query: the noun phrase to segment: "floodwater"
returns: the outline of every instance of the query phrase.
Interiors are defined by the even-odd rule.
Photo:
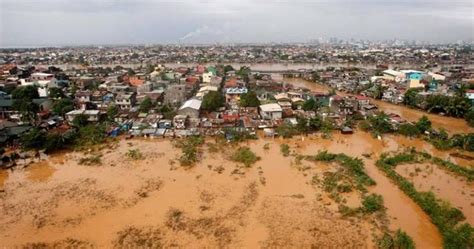
[[[51,157],[47,160],[24,169],[13,171],[4,186],[4,192],[0,194],[0,245],[8,247],[45,244],[51,246],[92,245],[100,247],[136,247],[143,238],[148,239],[151,247],[155,246],[252,248],[259,247],[309,247],[313,245],[342,247],[349,244],[356,248],[364,248],[372,242],[358,239],[362,237],[372,239],[371,230],[378,229],[362,220],[354,222],[342,218],[336,210],[316,198],[316,191],[304,175],[291,166],[291,158],[282,156],[277,145],[272,143],[269,150],[263,150],[264,140],[252,141],[247,145],[262,158],[249,169],[228,160],[228,152],[234,148],[226,146],[223,152],[205,152],[201,162],[193,168],[185,169],[176,162],[176,158],[180,153],[169,140],[124,140],[102,151],[102,165],[88,166],[78,164],[78,159],[91,156],[76,152]],[[125,154],[131,149],[139,149],[146,159],[140,160],[129,159]]]
[[[474,132],[474,127],[470,127],[464,119],[455,118],[433,114],[414,109],[412,109],[402,105],[397,105],[390,103],[378,100],[371,99],[372,102],[378,106],[380,110],[389,113],[393,113],[401,116],[402,118],[412,122],[416,121],[424,115],[428,117],[431,121],[434,128],[442,128],[451,134],[456,133],[463,133]],[[285,81],[286,82],[293,85],[297,87],[304,87],[309,89],[313,91],[328,91],[330,88],[324,85],[308,81],[303,79],[297,78],[286,78]],[[341,93],[337,93],[343,95],[347,95],[349,94]]]
[[[90,156],[79,152],[59,153],[26,168],[7,173],[0,172],[4,192],[0,192],[0,246],[11,247],[41,242],[62,247],[77,243],[102,247],[133,247],[142,238],[147,238],[153,246],[258,248],[265,247],[343,247],[349,244],[357,248],[374,248],[374,236],[383,232],[370,219],[357,217],[343,218],[338,211],[338,204],[330,198],[321,187],[311,183],[313,175],[335,170],[335,164],[317,163],[301,161],[298,165],[292,156],[284,157],[280,151],[280,144],[289,144],[292,152],[305,155],[313,155],[322,150],[363,158],[368,175],[378,183],[368,190],[383,196],[390,229],[395,230],[401,228],[411,236],[419,248],[441,248],[442,242],[439,232],[424,212],[380,171],[375,167],[375,162],[381,153],[415,147],[444,159],[450,159],[450,151],[438,151],[425,141],[385,135],[380,141],[364,131],[351,135],[333,134],[331,139],[323,139],[318,136],[297,137],[293,139],[267,138],[242,143],[238,146],[248,146],[261,158],[250,169],[229,160],[229,153],[237,147],[217,143],[218,152],[210,150],[210,146],[204,144],[202,159],[196,166],[188,169],[180,166],[176,159],[180,154],[180,149],[175,148],[170,140],[148,139],[123,140],[108,145],[103,151],[90,153],[102,153],[101,165],[87,166],[78,164],[79,159]],[[434,189],[438,196],[461,208],[471,222],[472,214],[466,213],[472,203],[472,186],[448,174],[443,170],[435,167],[430,170],[431,174],[420,173],[421,179],[413,179],[422,190],[431,188],[439,182],[443,183]],[[356,207],[360,206],[360,194],[350,193],[343,196],[348,206]],[[131,149],[139,149],[146,159],[133,161],[125,155]],[[266,150],[264,144],[270,144]],[[214,143],[212,138],[207,143]]]
[[[421,164],[409,164],[397,166],[396,170],[399,174],[413,182],[418,191],[433,191],[437,197],[447,201],[452,205],[462,211],[466,217],[466,221],[472,225],[474,225],[474,182],[468,182],[460,177],[449,174],[435,165],[427,163]]]

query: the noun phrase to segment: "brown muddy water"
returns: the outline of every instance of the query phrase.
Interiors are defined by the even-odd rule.
[[[378,100],[371,99],[372,102],[378,106],[380,110],[389,113],[393,113],[399,115],[406,120],[411,121],[416,121],[424,115],[428,117],[431,121],[433,126],[438,129],[441,128],[445,129],[449,134],[458,133],[463,133],[474,132],[474,128],[469,126],[464,119],[455,118],[433,114],[431,114],[418,110],[409,108],[402,105],[397,105],[390,103]],[[326,91],[330,88],[324,85],[308,81],[303,79],[297,78],[285,78],[285,82],[298,87],[304,87],[312,90],[313,91]],[[337,94],[346,95],[348,94],[339,92]]]
[[[189,169],[181,167],[176,159],[181,153],[169,140],[143,140],[121,141],[101,151],[101,165],[92,166],[78,165],[79,159],[89,156],[79,152],[61,153],[51,156],[48,160],[34,164],[25,169],[0,173],[0,178],[4,192],[0,192],[0,246],[10,247],[42,243],[62,247],[73,245],[80,245],[104,247],[134,247],[145,238],[152,246],[256,248],[263,247],[337,247],[374,248],[373,238],[381,232],[381,228],[368,217],[343,218],[338,211],[338,205],[326,195],[322,188],[311,184],[312,175],[334,170],[335,165],[302,161],[301,165],[295,164],[293,157],[284,157],[280,151],[280,144],[287,143],[295,153],[310,155],[322,150],[363,158],[367,172],[377,183],[369,192],[381,194],[384,198],[390,229],[395,230],[400,228],[412,236],[419,248],[441,248],[440,234],[427,215],[382,174],[375,166],[375,161],[380,153],[402,149],[406,146],[415,146],[443,158],[449,158],[449,152],[438,151],[420,140],[401,140],[394,136],[387,136],[381,141],[364,132],[346,136],[334,133],[332,139],[323,139],[316,136],[301,137],[289,140],[279,139],[261,139],[241,144],[250,147],[261,159],[249,169],[229,160],[229,153],[238,146],[223,146],[220,152],[208,150],[208,146],[203,146],[204,155],[201,162]],[[465,213],[472,197],[467,185],[439,169],[433,168],[438,174],[431,174],[439,182],[444,182],[436,193],[456,206],[462,206]],[[349,194],[344,196],[347,205],[353,207],[360,206],[360,195]],[[139,149],[146,159],[133,161],[125,155],[129,149]],[[460,195],[447,189],[452,186],[464,190],[466,194]],[[371,158],[365,158],[361,154],[372,154]],[[268,142],[270,149],[263,149]],[[434,178],[426,186],[436,182]]]
[[[409,164],[397,166],[396,171],[401,175],[409,180],[414,184],[418,191],[431,191],[435,193],[437,197],[448,202],[455,207],[460,209],[466,217],[466,221],[472,225],[474,225],[474,183],[448,173],[435,165],[427,163],[421,164]]]

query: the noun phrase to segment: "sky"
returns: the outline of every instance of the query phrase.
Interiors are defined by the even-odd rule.
[[[474,40],[474,0],[284,0],[86,0],[0,0],[0,47],[26,46],[73,45],[143,44],[187,43],[191,44],[214,43],[259,43],[282,42],[306,42],[322,38],[327,39],[333,37],[344,39],[385,40],[417,40],[439,43]]]

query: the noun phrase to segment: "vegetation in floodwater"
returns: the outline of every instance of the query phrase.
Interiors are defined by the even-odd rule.
[[[281,144],[280,146],[280,150],[282,154],[284,157],[288,157],[290,154],[290,146],[287,144]]]
[[[381,249],[416,249],[415,244],[411,237],[404,232],[399,229],[394,235],[392,235],[388,233],[384,233],[384,234],[377,242],[377,247]]]
[[[382,170],[399,188],[419,205],[430,217],[433,224],[437,226],[443,237],[444,248],[466,248],[466,249],[474,247],[474,228],[468,223],[461,224],[465,219],[464,214],[458,209],[451,206],[448,202],[438,199],[433,192],[421,192],[417,191],[414,185],[396,172],[394,169],[398,164],[405,163],[414,162],[417,160],[413,153],[406,152],[390,156],[383,154],[376,164],[378,168]]]
[[[200,153],[199,146],[203,144],[204,142],[204,138],[200,136],[191,136],[183,139],[178,140],[175,145],[182,150],[182,154],[178,159],[182,167],[183,166],[191,166],[195,164],[195,163],[199,161],[199,155]]]
[[[270,144],[268,143],[266,143],[263,147],[264,150],[269,150],[270,148]]]
[[[369,213],[373,213],[381,210],[384,209],[383,201],[383,197],[381,195],[375,194],[369,194],[371,195],[364,196],[362,202],[363,207],[363,211]]]
[[[102,163],[101,160],[101,155],[90,155],[90,156],[79,159],[79,160],[78,164],[81,165],[91,166],[96,165],[100,165]]]
[[[338,154],[333,154],[326,151],[319,151],[317,155],[311,156],[306,156],[306,159],[312,161],[321,161],[330,162],[335,161],[339,163],[343,168],[347,169],[349,174],[354,177],[357,184],[357,188],[362,191],[366,192],[365,186],[375,185],[375,181],[372,179],[365,173],[363,161],[358,158],[353,158],[342,153]]]
[[[144,158],[143,155],[139,149],[130,149],[126,154],[127,157],[133,160],[140,160]]]
[[[244,167],[249,167],[260,159],[249,147],[243,146],[245,147],[239,147],[231,156],[231,160],[237,162],[243,163],[246,166]]]

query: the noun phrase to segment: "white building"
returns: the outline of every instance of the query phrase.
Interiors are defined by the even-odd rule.
[[[268,104],[260,105],[259,110],[260,110],[260,114],[263,120],[264,119],[269,119],[273,120],[282,119],[282,110],[281,106],[275,103],[272,103]]]
[[[187,117],[194,118],[199,118],[199,114],[201,106],[202,101],[197,99],[191,99],[187,101],[179,108],[178,113],[180,115],[189,116]]]

